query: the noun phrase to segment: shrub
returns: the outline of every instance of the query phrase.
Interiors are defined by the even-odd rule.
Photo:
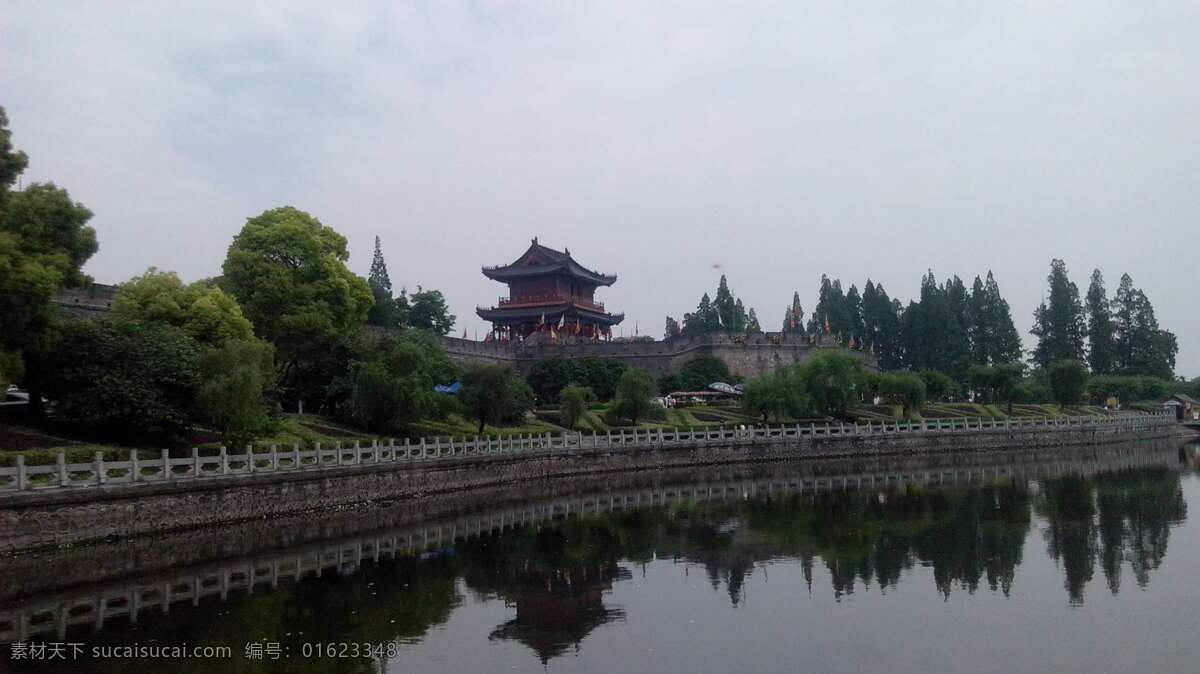
[[[702,356],[689,361],[682,366],[678,374],[679,378],[679,386],[684,390],[692,391],[705,389],[710,384],[718,381],[722,382],[731,383],[734,379],[724,361],[714,356]]]
[[[741,402],[742,408],[747,414],[760,417],[765,424],[771,419],[781,420],[798,418],[807,414],[808,402],[802,383],[798,379],[795,369],[785,368],[764,377],[747,382]]]
[[[797,371],[797,377],[814,410],[820,414],[843,417],[858,403],[858,396],[863,384],[864,371],[860,359],[846,352],[822,350],[801,365]]]
[[[498,365],[471,365],[465,369],[462,379],[462,387],[458,395],[464,414],[478,422],[479,433],[483,433],[486,424],[507,421],[519,421],[532,406],[533,394],[527,383],[515,374],[510,367]]]
[[[587,404],[596,398],[590,388],[583,386],[572,384],[563,388],[559,395],[559,418],[562,425],[574,429],[587,410]]]
[[[67,422],[90,427],[119,436],[141,439],[175,436],[188,428],[200,380],[198,365],[200,350],[196,342],[178,329],[159,323],[114,318],[100,321],[69,321],[61,324],[55,346],[33,358],[27,376],[52,404],[56,416]]]
[[[924,380],[919,376],[910,372],[889,372],[882,374],[879,378],[878,389],[880,396],[895,404],[901,404],[905,418],[915,418],[926,401],[926,386]]]
[[[625,369],[625,365],[616,360],[595,358],[568,359],[564,358],[552,358],[539,361],[533,365],[527,379],[531,388],[541,403],[557,403],[559,392],[569,384],[577,384],[591,388],[598,399],[605,401],[611,400],[615,393],[617,383]]]
[[[653,403],[655,389],[653,381],[648,372],[640,368],[627,368],[618,382],[616,393],[610,408],[610,412],[619,417],[628,419],[635,425],[642,419],[653,418],[662,409]]]
[[[1082,400],[1087,386],[1088,374],[1086,367],[1080,361],[1070,360],[1062,360],[1054,362],[1048,369],[1046,373],[1055,401],[1064,408],[1076,405]]]
[[[951,377],[938,371],[930,369],[920,370],[919,375],[925,383],[928,398],[933,401],[942,402],[952,401],[958,395],[958,386]]]
[[[237,446],[250,442],[256,436],[268,430],[272,426],[267,400],[273,392],[275,379],[274,350],[268,343],[254,339],[227,342],[219,347],[211,347],[203,351],[198,362],[201,380],[196,403],[197,415],[200,420],[219,432],[227,443]]]

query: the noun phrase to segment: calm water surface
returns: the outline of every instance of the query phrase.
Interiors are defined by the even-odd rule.
[[[125,617],[68,629],[64,640],[94,645],[162,644],[227,645],[234,651],[230,659],[163,662],[78,659],[68,666],[0,658],[13,671],[313,671],[470,672],[556,671],[609,672],[889,671],[894,672],[1188,672],[1200,670],[1197,621],[1200,617],[1200,482],[1194,446],[1149,457],[1134,467],[1093,465],[1047,477],[972,478],[964,484],[808,489],[759,497],[735,488],[720,499],[675,503],[533,523],[431,549],[420,555],[381,556],[305,577],[175,605],[142,611],[136,624]],[[382,643],[385,649],[368,658],[304,658],[313,644]],[[247,640],[267,645],[263,660],[246,659]],[[272,644],[278,644],[280,659],[270,660]],[[53,632],[31,640],[59,641]]]

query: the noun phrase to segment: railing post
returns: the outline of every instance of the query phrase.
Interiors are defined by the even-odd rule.
[[[193,447],[192,453],[193,465],[193,478],[198,478],[201,474],[201,464],[199,455],[199,451],[197,447]]]
[[[175,480],[174,472],[170,464],[169,451],[170,450],[164,449],[161,451],[162,471],[162,479],[173,481]]]
[[[105,467],[102,451],[96,451],[94,454],[94,469],[96,473],[97,485],[102,485],[106,483]]]
[[[255,461],[253,448],[253,444],[247,444],[246,449],[246,457],[247,455],[246,465],[249,473],[255,472]]]
[[[16,455],[16,462],[17,473],[16,478],[16,485],[18,490],[25,490],[29,485],[27,477],[24,455]]]
[[[136,482],[140,481],[140,468],[138,454],[138,449],[130,449],[130,482]]]
[[[229,471],[228,451],[226,446],[222,445],[219,449],[220,471],[220,475],[227,475]]]
[[[276,444],[272,443],[270,446],[271,454],[270,463],[272,471],[279,471],[279,464],[278,449]]]

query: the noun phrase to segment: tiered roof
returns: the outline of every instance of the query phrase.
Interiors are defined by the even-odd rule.
[[[482,267],[482,273],[488,278],[503,282],[526,278],[564,273],[580,280],[600,286],[610,286],[617,280],[617,276],[603,274],[584,267],[571,257],[569,250],[559,251],[540,245],[535,236],[530,246],[517,260],[507,265],[492,267]]]

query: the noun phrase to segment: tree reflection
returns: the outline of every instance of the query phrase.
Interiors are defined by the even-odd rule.
[[[304,642],[414,643],[443,622],[463,603],[462,586],[482,599],[498,599],[514,610],[512,617],[491,629],[488,639],[521,642],[544,663],[577,647],[604,624],[625,619],[624,609],[608,598],[615,585],[633,578],[629,566],[669,558],[704,569],[709,584],[736,608],[746,603],[746,582],[765,562],[798,564],[810,593],[818,565],[827,569],[836,600],[873,585],[886,594],[918,567],[929,568],[937,592],[947,598],[955,591],[977,592],[981,586],[1009,596],[1036,512],[1049,556],[1059,564],[1069,601],[1080,604],[1098,563],[1112,593],[1118,593],[1125,568],[1142,587],[1164,560],[1172,526],[1185,520],[1187,510],[1179,473],[1165,466],[1112,471],[1090,478],[1067,476],[1030,484],[1022,480],[940,488],[905,486],[880,490],[805,491],[782,497],[694,502],[531,525],[456,543],[453,548],[419,556],[363,562],[362,567],[281,583],[277,589],[230,596],[223,605],[172,608],[169,615],[110,626],[91,642],[120,644],[152,637],[163,642],[195,641],[198,634],[208,643],[240,643],[248,635],[298,650]],[[338,663],[345,672],[382,670],[384,663],[359,658]],[[323,662],[291,659],[289,671],[322,671]],[[269,662],[249,663],[245,671],[272,671],[278,667]],[[117,671],[102,663],[93,663],[93,671]]]

